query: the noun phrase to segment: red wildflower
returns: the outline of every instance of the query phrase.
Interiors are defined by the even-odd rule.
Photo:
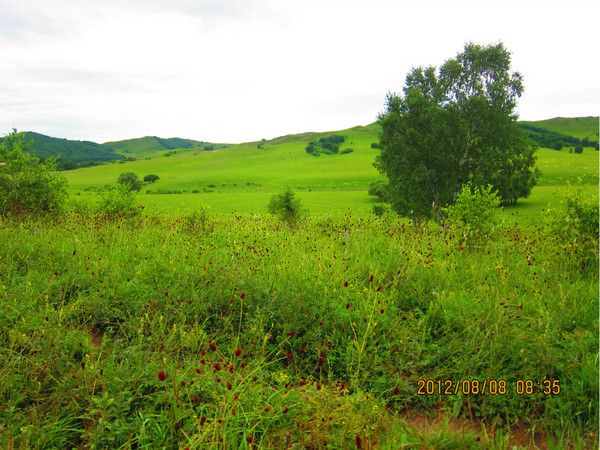
[[[287,352],[286,356],[288,361],[291,361],[293,358],[294,357],[292,353],[291,352]]]
[[[216,362],[218,363],[213,364],[215,365],[213,366],[215,371],[219,371],[221,370],[221,366],[220,363]]]
[[[369,278],[369,282],[372,283],[374,280],[374,276],[372,273]]]
[[[200,401],[200,397],[198,396],[193,396],[192,398],[192,402],[195,403],[199,403]]]
[[[244,291],[243,290],[240,294],[240,299],[243,300],[246,298],[246,292]]]
[[[227,383],[227,389],[230,390],[232,389],[232,384],[229,380]]]
[[[393,395],[398,395],[400,393],[400,389],[397,385],[396,387],[394,387],[392,391]]]
[[[200,425],[203,426],[206,422],[206,417],[204,416],[202,416],[200,420]]]
[[[175,422],[174,426],[176,430],[178,430],[182,427],[181,426],[180,422]]]
[[[210,344],[209,342],[209,349],[213,352],[215,352],[217,349],[217,347],[215,343],[211,342]]]
[[[267,405],[264,409],[264,410],[267,414],[270,410],[270,407],[268,406]]]
[[[345,281],[344,283],[344,287],[346,287],[347,288],[349,283],[347,282],[349,281]]]
[[[350,309],[352,305],[350,304],[352,303],[346,303],[345,307],[346,309]]]
[[[382,290],[382,286],[380,284],[376,289],[377,293],[378,292]]]
[[[253,437],[252,435],[248,435],[246,439],[248,443],[252,443],[253,441]]]
[[[288,407],[285,407],[282,412],[284,413],[282,414],[287,414],[288,410],[289,411]]]
[[[242,352],[241,348],[238,347],[235,351],[235,356],[238,357],[242,354]]]
[[[203,348],[200,352],[200,353],[202,356],[206,355],[206,352]]]
[[[219,383],[223,380],[219,377],[217,377],[216,380],[217,383]]]
[[[228,369],[230,373],[233,373],[235,369],[233,364],[230,364]]]
[[[159,380],[164,382],[167,377],[166,372],[164,370],[160,370],[157,375]]]
[[[202,369],[200,368],[196,368],[195,371],[197,374],[201,374],[202,373]]]
[[[186,381],[184,380],[182,380],[180,384],[181,384],[182,387],[185,387],[186,385]]]
[[[357,433],[355,438],[356,446],[357,449],[362,449],[362,440],[359,434]]]
[[[318,361],[319,368],[323,366],[325,361],[323,355],[324,354],[320,354]]]

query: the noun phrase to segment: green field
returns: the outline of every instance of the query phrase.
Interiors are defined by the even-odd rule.
[[[378,142],[378,125],[325,133],[307,133],[268,141],[263,149],[257,149],[257,143],[241,144],[213,151],[180,150],[173,156],[164,156],[165,152],[160,152],[146,159],[121,164],[117,163],[62,173],[68,178],[71,193],[84,201],[95,202],[98,198],[97,191],[113,185],[121,172],[132,171],[141,177],[151,173],[159,175],[160,181],[145,187],[139,197],[139,202],[144,205],[146,212],[181,214],[206,205],[215,214],[265,214],[267,202],[272,194],[287,186],[295,189],[310,214],[346,214],[350,211],[357,216],[368,216],[376,199],[367,194],[369,184],[381,177],[372,165],[378,151],[371,148],[371,143]],[[565,150],[538,149],[537,157],[543,176],[529,198],[520,200],[517,206],[505,209],[503,216],[510,221],[515,217],[525,221],[533,219],[548,207],[561,201],[567,192],[578,190],[591,199],[598,199],[598,151],[587,149],[581,154],[572,154]],[[339,133],[347,138],[344,146],[354,148],[352,153],[314,157],[304,152],[308,140]],[[157,190],[183,192],[179,194],[156,194]]]
[[[55,215],[0,217],[0,448],[237,449],[271,448],[350,449],[598,449],[599,414],[598,339],[598,152],[588,148],[579,154],[540,148],[536,154],[543,175],[529,198],[501,211],[502,227],[494,227],[483,239],[471,241],[457,224],[413,223],[389,213],[377,218],[371,211],[377,200],[367,194],[368,184],[381,178],[372,165],[378,151],[370,147],[378,138],[378,127],[372,125],[328,133],[292,135],[260,143],[245,143],[209,151],[198,148],[148,151],[134,146],[138,160],[61,172],[69,181],[68,209]],[[123,172],[160,175],[159,182],[145,185],[135,200],[144,212],[134,217],[109,216],[92,208]],[[309,214],[294,227],[267,213],[268,199],[288,185],[296,192]],[[352,153],[314,157],[304,151],[308,141],[333,134],[344,135]],[[585,202],[568,205],[565,200],[576,191]]]

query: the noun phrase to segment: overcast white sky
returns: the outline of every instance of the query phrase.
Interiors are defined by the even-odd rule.
[[[0,0],[0,136],[13,129],[36,131],[53,136],[101,142],[149,135],[174,136],[217,142],[242,142],[297,132],[334,130],[372,123],[382,109],[387,91],[401,91],[406,74],[413,65],[439,65],[462,50],[466,41],[487,44],[502,41],[513,54],[513,68],[523,74],[526,88],[518,108],[523,120],[599,114],[598,1],[508,0],[412,1],[294,0]]]

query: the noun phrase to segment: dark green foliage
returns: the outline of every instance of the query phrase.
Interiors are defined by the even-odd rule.
[[[44,162],[37,157],[25,152],[24,133],[17,133],[15,129],[11,134],[7,135],[0,143],[0,215],[11,215],[36,214],[50,212],[55,212],[61,209],[67,196],[66,189],[66,180],[61,176],[51,173],[57,168],[54,160],[50,159]]]
[[[380,149],[381,147],[382,146],[378,143],[371,143],[371,148],[374,149]]]
[[[369,185],[368,194],[377,197],[380,201],[385,202],[389,202],[389,198],[388,194],[389,188],[389,183],[385,180],[381,180],[373,182]]]
[[[354,151],[353,148],[349,147],[347,148],[342,149],[338,152],[341,154],[348,154],[353,152]]]
[[[339,152],[339,148],[341,144],[345,141],[345,137],[338,135],[332,135],[320,138],[319,140],[314,140],[309,142],[305,149],[307,153],[308,153],[314,156],[317,156],[321,154],[334,154]]]
[[[130,190],[137,191],[141,190],[142,184],[138,177],[135,173],[131,172],[126,172],[120,174],[117,181],[119,184],[124,186]]]
[[[534,168],[535,159],[533,146],[516,124],[515,102],[524,90],[520,73],[510,73],[510,54],[502,44],[487,46],[467,44],[463,52],[446,62],[437,70],[433,67],[413,69],[407,77],[402,95],[390,94],[387,99],[386,110],[378,119],[383,131],[381,139],[382,152],[377,156],[376,167],[390,179],[390,202],[398,213],[415,218],[428,218],[442,207],[451,203],[463,184],[470,181],[477,186],[492,185],[504,205],[515,204],[518,198],[527,197],[540,175]]]
[[[577,144],[574,148],[574,153],[581,154],[579,153],[583,153],[583,146],[581,144]]]
[[[294,193],[290,188],[286,188],[283,192],[272,196],[268,204],[268,209],[270,213],[292,226],[297,224],[301,217],[302,211],[300,200],[296,197]]]
[[[90,141],[77,141],[51,137],[32,132],[23,132],[24,147],[27,152],[38,157],[43,161],[54,158],[57,170],[67,170],[96,165],[104,163],[123,159],[123,156],[116,154],[112,149]]]
[[[160,177],[158,175],[152,174],[148,174],[150,175],[146,175],[143,180],[146,183],[153,183],[159,180]]]

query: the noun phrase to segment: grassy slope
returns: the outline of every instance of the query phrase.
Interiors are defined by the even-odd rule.
[[[599,132],[599,117],[589,117],[567,118],[559,117],[540,121],[528,122],[521,122],[524,123],[544,128],[567,135],[573,136],[582,139],[587,137],[592,140],[598,140]]]
[[[245,143],[211,152],[205,152],[192,149],[178,151],[176,155],[165,157],[163,152],[151,155],[149,159],[77,170],[66,173],[72,192],[81,192],[81,198],[92,200],[98,197],[81,191],[113,184],[121,172],[133,171],[142,177],[150,173],[157,173],[162,179],[146,188],[154,192],[159,189],[189,191],[178,195],[141,194],[140,199],[149,212],[156,211],[176,213],[191,211],[201,205],[208,205],[214,213],[265,213],[269,196],[287,184],[296,190],[311,213],[346,213],[350,208],[355,215],[369,215],[375,200],[367,194],[368,185],[380,176],[372,165],[378,150],[370,149],[370,144],[377,141],[379,132],[377,124],[329,133],[307,133],[282,137],[267,142],[264,149],[256,149],[256,143]],[[563,196],[567,190],[580,189],[587,195],[597,199],[598,173],[598,152],[587,149],[580,155],[540,148],[538,152],[538,165],[544,174],[529,199],[519,201],[518,205],[505,211],[505,215],[521,217],[526,221],[534,219],[544,209]],[[313,157],[304,151],[306,141],[333,133],[345,135],[354,152],[349,154]],[[191,194],[195,188],[201,193]]]
[[[208,145],[220,147],[225,144],[215,144],[187,139],[175,138],[162,138],[154,136],[147,136],[145,137],[119,141],[107,142],[102,145],[108,148],[114,149],[117,153],[126,155],[145,156],[150,154],[167,150],[192,149],[204,149]]]

